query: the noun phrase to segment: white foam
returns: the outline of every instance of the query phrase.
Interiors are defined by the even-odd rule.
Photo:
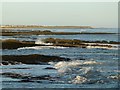
[[[92,60],[87,61],[83,60],[75,60],[73,61],[61,61],[57,63],[48,63],[51,64],[58,70],[58,74],[60,78],[64,81],[68,82],[69,83],[76,84],[80,84],[90,82],[89,80],[93,79],[94,78],[100,78],[101,75],[102,77],[101,72],[101,71],[96,68],[95,69],[93,65],[96,64],[96,65],[98,64],[102,64],[102,63]]]
[[[37,39],[35,42],[35,44],[39,44],[48,45],[54,45],[51,43],[45,43],[43,39]]]
[[[84,77],[80,76],[76,76],[71,82],[74,84],[80,84],[86,82],[88,80]]]
[[[61,61],[56,64],[55,63],[55,68],[58,68],[56,69],[67,66],[71,67],[85,64],[87,65],[94,64],[101,64],[101,63],[94,61],[84,61],[77,60],[73,61],[65,62],[67,61]]]
[[[86,47],[89,48],[96,48],[109,49],[118,49],[119,47],[119,45],[117,44],[107,44],[95,43],[86,43],[86,44],[90,45]],[[90,46],[92,45],[104,45],[102,46]],[[110,46],[112,47],[109,47]]]
[[[120,75],[116,75],[112,76],[109,76],[106,78],[115,79],[119,80],[120,79]]]
[[[64,61],[61,61],[56,64],[55,63],[55,68],[58,69],[64,67],[71,67],[83,64],[79,61],[77,59],[76,61],[72,61],[68,62]]]
[[[10,39],[15,40],[17,39],[14,38],[0,38],[0,40],[6,41],[7,40],[12,40]]]
[[[25,47],[19,48],[16,50],[28,49],[33,49],[37,50],[42,49],[64,49],[69,47],[65,47],[55,46],[35,46],[33,47]]]
[[[88,64],[86,65],[95,64],[101,64],[101,63],[94,61],[86,61],[82,64]]]
[[[72,72],[73,69],[77,67],[80,67],[81,64],[81,66],[84,65],[89,65],[98,64],[102,64],[100,62],[92,61],[85,61],[76,60],[72,61],[68,61],[70,62],[62,61],[61,61],[55,64],[54,66],[58,71],[60,73],[64,73],[69,72],[67,73]],[[88,70],[92,68],[86,68],[88,69],[84,68],[87,69],[83,71],[85,72],[86,71],[90,71]]]
[[[78,71],[82,73],[80,74],[84,74],[83,75],[88,73],[89,71],[93,70],[93,67],[83,67]]]

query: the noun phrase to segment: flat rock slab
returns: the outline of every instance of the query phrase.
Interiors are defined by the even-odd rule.
[[[24,64],[48,64],[48,62],[55,61],[53,62],[64,61],[69,61],[70,59],[69,58],[65,58],[57,56],[51,56],[43,55],[33,54],[31,55],[3,55],[2,57],[2,61],[13,62],[20,62]]]

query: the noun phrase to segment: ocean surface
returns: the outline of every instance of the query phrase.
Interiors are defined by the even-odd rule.
[[[1,77],[2,81],[2,87],[5,88],[117,88],[118,86],[118,81],[119,77],[118,73],[120,72],[118,68],[118,48],[111,48],[113,49],[105,48],[84,48],[74,47],[44,46],[36,46],[34,47],[24,47],[16,49],[9,50],[9,49],[0,50],[1,55],[21,55],[38,54],[54,56],[66,57],[71,59],[71,61],[50,62],[49,61],[49,65],[28,65],[24,64],[12,65],[4,65],[0,66],[2,70],[0,73],[10,72],[20,74],[34,76],[49,75],[54,79],[53,81],[47,80],[42,80],[39,82],[19,82],[22,80],[3,76]],[[109,41],[114,41],[118,42],[118,29],[113,28],[101,29],[34,29],[36,28],[31,29],[27,28],[29,29],[14,29],[13,31],[19,32],[19,31],[48,30],[56,32],[102,32],[117,33],[115,34],[90,34],[70,35],[26,35],[6,36],[0,36],[1,39],[14,39],[24,41],[33,41],[42,43],[41,39],[50,38],[71,39],[85,40],[88,41],[104,41],[102,40]],[[46,67],[52,67],[56,69],[54,70],[45,70]],[[25,68],[27,69],[22,69]],[[60,78],[55,78],[58,77]]]

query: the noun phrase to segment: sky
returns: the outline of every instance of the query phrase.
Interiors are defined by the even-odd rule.
[[[0,14],[1,17],[2,15],[2,25],[8,25],[6,24],[13,25],[55,25],[80,26],[87,26],[100,27],[104,27],[113,28],[118,26],[118,3],[116,2],[3,2],[2,5],[2,14]]]

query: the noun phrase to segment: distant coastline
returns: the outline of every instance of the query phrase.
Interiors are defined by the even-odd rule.
[[[43,28],[56,29],[93,29],[93,27],[91,26],[49,26],[35,25],[1,25],[0,28]]]

